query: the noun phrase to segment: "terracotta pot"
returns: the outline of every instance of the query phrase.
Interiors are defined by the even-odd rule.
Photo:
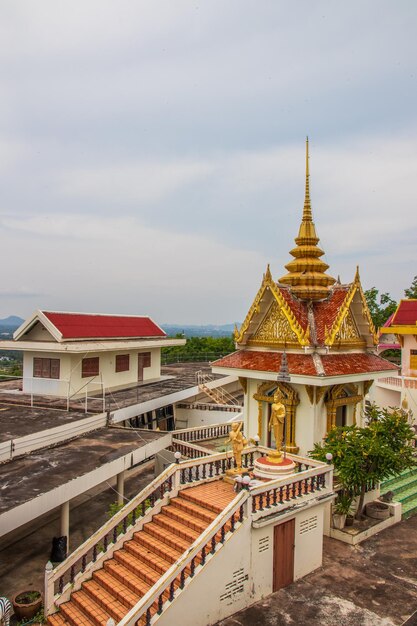
[[[33,618],[40,610],[42,606],[42,600],[43,602],[42,594],[36,590],[25,590],[21,591],[14,596],[12,601],[14,610],[16,617],[20,620],[29,620]],[[20,596],[27,594],[31,594],[33,593],[39,593],[39,597],[31,602],[27,603],[18,602],[16,599]]]

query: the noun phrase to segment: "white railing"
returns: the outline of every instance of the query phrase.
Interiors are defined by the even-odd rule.
[[[236,497],[196,540],[192,545],[169,569],[158,581],[139,601],[118,624],[118,626],[134,626],[142,616],[146,614],[146,622],[151,624],[151,607],[156,603],[158,608],[156,612],[160,614],[179,594],[185,586],[188,579],[192,579],[204,565],[207,561],[211,559],[229,537],[240,525],[244,518],[244,504],[248,498],[248,492],[243,492]],[[175,591],[175,583],[179,577],[179,588]],[[190,569],[187,577],[186,568]],[[206,548],[210,545],[211,549]]]
[[[216,480],[233,466],[233,459],[230,451],[170,465],[167,469],[56,568],[45,570],[45,614],[51,614],[86,580],[129,539],[181,490],[187,487]],[[324,490],[330,493],[332,489],[332,466],[293,455],[286,455],[297,463],[297,471],[289,477],[273,480],[241,492],[196,541],[193,545],[137,604],[121,622],[120,626],[134,624],[144,613],[149,617],[150,607],[157,601],[158,609],[162,611],[163,595],[173,598],[179,591],[174,592],[173,582],[179,575],[182,585],[185,581],[185,569],[191,566],[191,576],[198,565],[203,565],[207,555],[202,550],[213,537],[212,554],[217,550],[227,537],[227,533],[243,520],[243,504],[250,499],[246,507],[246,517],[255,515],[256,519],[275,511],[284,511],[294,506],[294,501],[300,498],[307,501],[314,497],[314,492]],[[268,453],[270,449],[259,446],[244,449],[242,455],[243,469],[252,469],[255,459]],[[239,519],[234,516],[239,508]],[[198,562],[191,563],[199,555]]]
[[[168,449],[174,452],[180,452],[182,456],[186,459],[190,458],[193,459],[200,458],[204,456],[215,454],[216,452],[202,446],[197,445],[192,443],[182,441],[178,439],[173,438],[171,446]]]
[[[197,383],[201,391],[202,391],[208,395],[219,405],[229,405],[240,406],[240,404],[236,398],[220,385],[215,384],[220,382],[219,379],[215,379],[214,376],[207,374],[201,370],[196,372]]]
[[[10,460],[16,457],[21,456],[33,451],[54,445],[81,435],[96,429],[106,426],[107,422],[107,415],[102,413],[96,415],[64,424],[60,426],[49,429],[31,433],[31,434],[9,440],[0,444],[0,462]]]
[[[29,396],[31,408],[35,405],[37,397],[43,398],[47,396],[59,398],[66,403],[67,411],[69,410],[71,401],[81,401],[85,412],[88,413],[88,400],[97,400],[97,397],[90,394],[95,393],[100,393],[102,401],[102,411],[105,412],[105,387],[101,379],[95,381],[96,376],[88,380],[78,389],[74,390],[70,379],[56,379],[36,377],[0,375],[0,381],[22,381],[21,388],[9,388],[0,386],[0,392],[7,394],[14,394],[22,396]]]
[[[392,377],[381,378],[376,381],[377,385],[381,384],[386,385],[397,387],[398,389],[405,388],[417,389],[417,378],[413,377],[399,376],[390,376]]]
[[[231,421],[226,423],[221,423],[204,426],[201,426],[184,429],[180,429],[172,431],[172,435],[177,439],[187,442],[194,442],[208,440],[218,438],[223,436],[227,437],[232,427]]]

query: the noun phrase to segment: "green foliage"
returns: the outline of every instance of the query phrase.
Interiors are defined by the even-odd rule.
[[[341,490],[338,494],[337,498],[333,507],[334,513],[341,515],[348,515],[351,510],[353,504],[354,496],[349,491],[345,490]]]
[[[417,276],[415,276],[410,287],[404,291],[406,298],[413,299],[417,299]]]
[[[388,293],[382,293],[379,297],[379,290],[373,287],[365,291],[364,293],[373,322],[376,329],[382,327],[387,320],[395,311],[397,307],[397,304]]]
[[[199,361],[214,360],[234,351],[235,347],[233,338],[231,337],[190,337],[184,346],[175,346],[162,348],[161,354],[162,362],[165,363],[191,361]],[[183,336],[177,334],[177,338]]]
[[[45,617],[43,609],[41,609],[34,617],[29,620],[24,619],[18,622],[18,626],[29,626],[29,624],[42,624],[46,623],[46,617]]]
[[[331,429],[322,443],[316,443],[310,454],[314,459],[326,461],[326,453],[332,453],[336,475],[343,489],[353,496],[361,496],[357,515],[361,514],[364,496],[367,488],[377,484],[388,477],[398,475],[404,470],[417,464],[413,456],[413,449],[410,444],[414,434],[408,422],[408,415],[404,410],[382,409],[372,404],[367,411],[367,426],[363,427],[352,426],[335,428]]]

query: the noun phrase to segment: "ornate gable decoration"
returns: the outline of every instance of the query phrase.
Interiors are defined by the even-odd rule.
[[[325,344],[331,347],[335,342],[348,343],[354,343],[363,342],[363,338],[357,328],[352,312],[350,308],[355,295],[358,294],[362,304],[362,314],[365,319],[374,343],[376,344],[377,340],[377,336],[360,282],[359,270],[357,269],[354,281],[351,285],[344,301],[330,329],[325,328]]]
[[[264,274],[261,286],[256,296],[240,329],[235,328],[234,337],[236,344],[262,342],[260,345],[271,345],[269,338],[272,337],[272,344],[296,343],[298,345],[309,345],[309,327],[304,330],[298,322],[291,308],[281,294],[273,279],[268,265],[266,273]],[[257,339],[248,332],[251,324],[256,321],[256,317],[261,311],[261,302],[268,291],[273,295],[274,299],[273,304],[269,307],[268,311],[255,332],[258,336]]]
[[[295,344],[299,345],[298,337],[290,325],[289,321],[282,311],[275,298],[267,313],[259,326],[248,342],[249,344],[262,345],[272,345]]]
[[[341,323],[337,332],[335,336],[335,342],[341,342],[345,343],[350,342],[354,342],[356,343],[361,340],[361,338],[354,321],[353,316],[349,309]]]

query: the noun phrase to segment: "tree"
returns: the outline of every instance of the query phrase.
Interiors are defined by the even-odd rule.
[[[367,488],[371,488],[391,476],[399,475],[402,471],[417,465],[411,444],[414,433],[408,422],[408,413],[400,409],[386,409],[371,405],[367,410],[367,426],[363,427],[352,426],[344,427],[336,427],[330,430],[322,443],[316,443],[313,450],[309,453],[313,459],[326,461],[326,454],[331,453],[336,476],[341,485],[342,489],[354,497],[359,497],[359,503],[355,518],[360,519],[364,503],[364,498]]]
[[[380,328],[396,310],[397,304],[388,293],[383,293],[379,298],[379,290],[373,287],[365,291],[364,293],[373,322],[376,329]]]
[[[413,299],[417,299],[417,276],[415,276],[410,287],[411,288],[405,289],[405,294],[406,298]]]

